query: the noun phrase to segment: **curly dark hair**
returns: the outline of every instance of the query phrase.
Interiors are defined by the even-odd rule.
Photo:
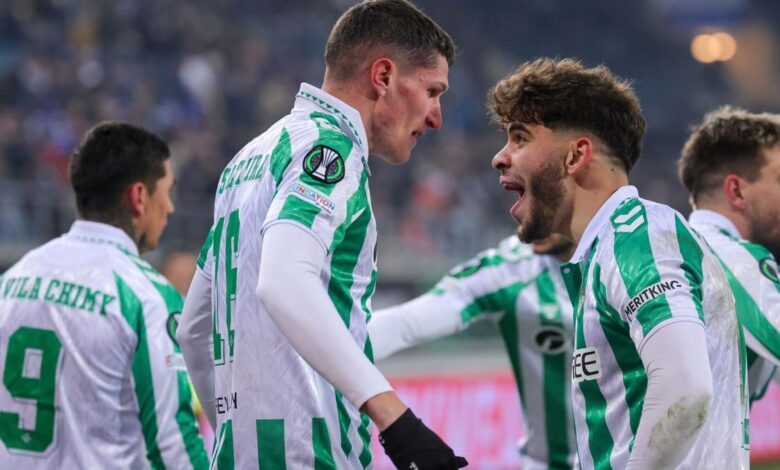
[[[615,76],[604,65],[586,69],[578,60],[569,58],[561,59],[541,58],[523,64],[496,84],[488,94],[488,106],[494,121],[504,126],[514,122],[542,125],[553,130],[582,130],[593,134],[607,146],[610,156],[620,162],[627,174],[640,156],[646,125],[639,102],[630,83]]]
[[[694,202],[703,194],[720,187],[724,177],[730,173],[737,174],[751,182],[757,179],[766,161],[763,151],[780,143],[780,115],[765,113],[758,114],[730,106],[723,106],[705,115],[703,121],[693,128],[690,136],[684,146],[678,164],[679,179],[689,192]]]

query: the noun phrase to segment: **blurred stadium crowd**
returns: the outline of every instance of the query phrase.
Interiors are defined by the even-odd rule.
[[[156,131],[170,142],[177,179],[176,210],[164,239],[161,252],[198,249],[210,225],[214,187],[222,167],[240,147],[289,110],[300,81],[319,85],[323,70],[322,45],[335,17],[351,2],[346,0],[196,0],[7,0],[0,3],[0,209],[0,269],[7,267],[29,248],[65,231],[75,215],[67,180],[67,159],[80,136],[98,120],[125,120]],[[645,197],[672,205],[687,214],[687,203],[673,166],[689,125],[719,104],[730,103],[767,111],[780,111],[780,97],[772,86],[778,75],[776,30],[780,22],[780,11],[771,0],[666,1],[620,2],[605,0],[495,0],[490,2],[417,0],[417,4],[450,31],[461,49],[444,100],[444,129],[422,139],[409,165],[393,169],[374,159],[371,186],[379,226],[381,279],[424,286],[455,262],[497,241],[513,229],[507,202],[489,162],[504,139],[486,117],[484,102],[488,87],[522,61],[540,55],[580,57],[588,66],[603,63],[620,75],[634,79],[649,125],[643,159],[632,177]],[[704,26],[734,31],[741,49],[729,63],[704,64],[694,61],[689,50],[692,33]]]

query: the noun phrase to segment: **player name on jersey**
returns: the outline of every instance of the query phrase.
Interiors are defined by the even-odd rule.
[[[218,193],[221,194],[228,189],[239,186],[242,182],[253,181],[261,179],[266,165],[270,156],[269,154],[259,154],[239,161],[237,164],[228,166],[223,170],[220,179],[220,184],[218,188]]]
[[[23,277],[0,278],[0,299],[41,300],[73,308],[90,313],[98,313],[105,316],[107,306],[116,300],[115,296],[103,292],[97,289],[93,289],[87,286],[58,279],[45,280],[41,277]]]

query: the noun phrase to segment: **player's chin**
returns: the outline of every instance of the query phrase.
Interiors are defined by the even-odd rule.
[[[411,157],[411,148],[406,149],[398,149],[390,154],[386,155],[383,159],[388,163],[392,165],[401,165],[409,161]]]

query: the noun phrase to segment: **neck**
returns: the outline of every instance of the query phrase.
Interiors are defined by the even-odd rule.
[[[708,199],[704,199],[694,204],[694,209],[709,210],[717,213],[725,217],[734,224],[741,238],[750,239],[751,235],[748,222],[742,214],[732,209],[728,204],[723,201]]]
[[[353,83],[334,80],[326,73],[324,81],[321,89],[325,92],[349,105],[359,112],[366,134],[369,149],[373,148],[372,144],[371,125],[371,120],[373,104],[376,101],[370,96],[368,91],[361,89]]]
[[[555,254],[554,256],[559,262],[563,263],[567,262],[571,259],[574,254],[575,249],[577,245],[572,245],[567,249]]]
[[[628,177],[625,172],[616,170],[610,167],[597,168],[575,180],[575,185],[568,236],[573,242],[575,247],[578,245],[588,225],[602,206],[618,189],[628,184]]]

